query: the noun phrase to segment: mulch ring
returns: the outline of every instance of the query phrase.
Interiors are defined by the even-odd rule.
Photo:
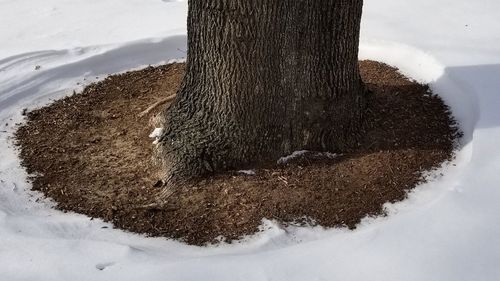
[[[153,129],[149,124],[150,118],[161,110],[163,105],[140,118],[140,113],[163,98],[176,92],[185,70],[185,64],[175,63],[111,76],[100,82],[90,85],[82,92],[54,102],[50,105],[27,113],[27,122],[18,129],[16,136],[22,162],[30,174],[34,190],[40,191],[57,202],[57,208],[64,211],[72,211],[111,222],[118,228],[154,236],[163,236],[182,240],[190,244],[200,245],[216,241],[222,236],[228,242],[256,232],[263,218],[273,219],[284,224],[311,221],[326,227],[354,227],[366,216],[384,215],[383,203],[404,200],[408,191],[424,180],[423,173],[438,167],[445,161],[452,159],[455,141],[459,133],[447,107],[428,87],[409,80],[392,67],[374,61],[361,61],[360,65],[364,81],[375,94],[367,119],[369,124],[364,140],[356,151],[335,157],[314,157],[310,154],[271,168],[255,169],[255,176],[233,171],[202,180],[193,187],[182,188],[170,197],[169,208],[157,210],[138,208],[151,202],[160,189],[156,187],[155,168],[151,162],[153,145],[149,135]]]

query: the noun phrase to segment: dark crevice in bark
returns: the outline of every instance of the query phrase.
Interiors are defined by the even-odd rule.
[[[345,1],[337,0],[318,1],[312,0],[279,1],[273,0],[254,1],[242,0],[193,0],[189,2],[188,25],[188,52],[186,73],[176,99],[162,116],[161,122],[165,129],[158,145],[157,157],[164,169],[163,177],[168,181],[187,179],[229,169],[261,164],[301,149],[336,152],[343,151],[357,145],[367,100],[367,93],[361,80],[357,61],[362,0]]]

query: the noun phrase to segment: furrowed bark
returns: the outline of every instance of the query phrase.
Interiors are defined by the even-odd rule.
[[[186,74],[175,100],[163,113],[161,122],[165,128],[157,148],[157,157],[163,169],[162,177],[169,183],[231,169],[237,169],[272,161],[297,150],[305,150],[340,152],[357,145],[367,99],[366,90],[360,78],[358,66],[358,49],[360,22],[362,11],[362,0],[295,0],[291,1],[265,0],[254,1],[244,0],[190,0],[189,4],[188,21],[188,50]]]

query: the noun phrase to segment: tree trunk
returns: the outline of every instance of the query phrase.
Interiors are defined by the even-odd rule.
[[[187,179],[219,171],[249,167],[271,161],[297,150],[305,150],[339,152],[356,145],[358,141],[367,97],[365,88],[360,78],[358,63],[359,32],[363,0],[190,0],[188,16],[188,49],[186,73],[176,98],[163,114],[162,122],[165,129],[158,144],[157,155],[164,169],[163,178],[168,181]]]

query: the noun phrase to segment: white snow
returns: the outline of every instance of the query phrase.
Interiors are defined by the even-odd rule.
[[[164,130],[163,128],[155,128],[149,136],[149,138],[154,138],[153,144],[158,144],[159,140],[159,139],[161,136]]]
[[[254,170],[239,170],[238,173],[239,173],[252,176],[257,174],[256,173]]]
[[[305,150],[300,150],[302,151],[295,151],[291,154],[280,158],[277,160],[277,164],[283,164],[287,163],[292,160],[298,158],[307,154],[310,153],[317,157],[323,157],[327,158],[332,159],[336,158],[338,155],[333,153],[327,152],[317,152]]]
[[[456,161],[430,176],[434,180],[420,186],[403,202],[387,205],[390,216],[365,219],[357,230],[290,227],[285,229],[270,221],[264,221],[264,232],[233,245],[210,246],[205,248],[188,246],[176,241],[141,236],[114,229],[108,224],[77,214],[65,214],[50,208],[54,204],[32,191],[10,139],[17,123],[22,121],[22,109],[40,106],[81,88],[84,84],[108,74],[184,57],[186,48],[185,21],[187,1],[150,0],[0,0],[0,280],[315,280],[467,280],[500,281],[500,153],[498,146],[500,131],[500,2],[495,0],[365,0],[360,57],[381,60],[400,68],[402,72],[421,81],[431,83],[432,87],[451,107],[465,134]]]

